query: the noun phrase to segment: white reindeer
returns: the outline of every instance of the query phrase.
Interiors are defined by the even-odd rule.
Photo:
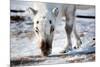
[[[75,44],[74,48],[79,48],[79,47],[81,43],[80,37],[78,35],[76,30],[74,21],[75,17],[75,5],[58,4],[45,3],[35,2],[34,4],[33,2],[33,7],[31,8],[32,7],[28,8],[33,12],[33,17],[34,27],[33,25],[34,31],[35,33],[38,41],[37,45],[38,44],[40,49],[41,49],[42,56],[48,56],[50,53],[52,48],[53,34],[54,36],[55,23],[57,23],[57,20],[62,19],[60,18],[65,17],[65,21],[66,21],[65,25],[65,29],[67,37],[67,42],[66,46],[62,52],[68,51],[70,48],[70,50],[72,49],[71,34],[73,34],[73,37],[74,35],[76,42],[76,46]]]

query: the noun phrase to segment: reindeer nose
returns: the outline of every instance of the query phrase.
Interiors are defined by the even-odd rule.
[[[37,26],[35,29],[35,30],[38,34],[39,32],[39,30]]]
[[[51,34],[54,30],[54,26],[51,26],[50,31]]]

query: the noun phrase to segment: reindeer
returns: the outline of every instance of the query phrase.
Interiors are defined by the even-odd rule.
[[[77,33],[75,26],[75,21],[74,23],[75,17],[75,12],[76,8],[75,5],[73,5],[67,4],[69,5],[63,4],[57,4],[45,3],[35,2],[34,4],[33,2],[33,7],[29,7],[29,10],[31,10],[33,14],[33,21],[34,25],[33,28],[36,35],[38,41],[37,44],[38,44],[40,49],[41,49],[41,55],[43,56],[47,56],[51,53],[52,45],[54,34],[55,27],[55,23],[57,23],[57,20],[62,19],[60,18],[65,17],[65,29],[67,38],[66,42],[67,41],[66,47],[65,47],[63,51],[60,52],[65,53],[63,52],[68,51],[72,49],[72,48],[75,48],[75,49],[80,47],[81,43],[82,43],[78,34]],[[76,41],[76,45],[73,47],[72,46],[71,37],[71,35],[72,33]]]

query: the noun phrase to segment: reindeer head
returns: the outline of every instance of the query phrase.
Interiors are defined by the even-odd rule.
[[[46,37],[46,35],[51,35],[51,34],[54,30],[54,23],[56,22],[56,18],[58,14],[58,8],[51,9],[53,10],[51,11],[46,10],[38,11],[40,10],[35,10],[32,8],[28,8],[32,11],[33,15],[33,19],[34,25],[33,27],[36,34],[37,35],[41,38],[45,39]]]
[[[37,38],[39,46],[39,47],[41,50],[43,54],[43,55],[47,56],[49,53],[50,55],[50,53],[52,46],[53,35],[54,27],[54,23],[56,22],[56,18],[58,14],[58,8],[55,8],[51,10],[53,11],[44,10],[40,11],[42,10],[38,11],[40,10],[34,10],[33,8],[29,8],[33,13],[33,20],[34,24],[33,28],[36,35],[38,39]]]

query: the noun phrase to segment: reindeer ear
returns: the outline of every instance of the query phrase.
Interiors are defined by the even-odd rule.
[[[28,10],[31,10],[34,16],[35,15],[36,15],[38,11],[33,9],[34,8],[29,7]]]
[[[54,8],[52,11],[53,15],[56,17],[57,17],[59,12],[58,8]]]

